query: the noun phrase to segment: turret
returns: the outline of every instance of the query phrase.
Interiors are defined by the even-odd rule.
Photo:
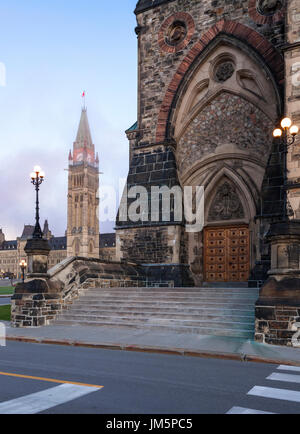
[[[1,228],[0,231],[0,249],[5,241],[5,236]]]

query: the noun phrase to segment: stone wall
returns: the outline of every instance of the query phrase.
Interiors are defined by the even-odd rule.
[[[155,146],[140,149],[136,152],[131,161],[129,174],[127,179],[126,192],[123,196],[116,223],[117,233],[116,260],[132,260],[144,264],[181,263],[183,247],[181,239],[183,219],[183,213],[177,218],[174,211],[176,204],[173,193],[166,197],[166,215],[164,211],[164,194],[160,194],[152,201],[152,188],[159,188],[164,187],[171,190],[173,187],[180,188],[177,172],[177,167],[174,152],[172,146]],[[135,198],[130,197],[131,189],[136,186],[143,187],[146,194],[145,199],[137,194]],[[142,206],[146,205],[144,212],[140,207],[136,212],[138,220],[132,218],[132,209],[138,197]],[[155,208],[158,212],[153,216]]]
[[[142,264],[181,263],[181,253],[182,251],[180,247],[181,239],[181,226],[155,226],[153,227],[126,229],[121,230],[123,231],[118,231],[118,237],[120,237],[120,244],[119,248],[121,252],[121,258],[130,259]]]
[[[111,261],[115,261],[116,259],[116,248],[114,247],[103,247],[99,249],[99,258],[102,260]]]
[[[256,336],[255,334],[256,341],[276,345],[296,346],[300,348],[300,342],[298,342],[298,329],[300,329],[300,306],[293,306],[279,305],[277,306],[260,306],[256,308]]]
[[[269,153],[273,127],[272,123],[262,111],[241,97],[224,92],[215,99],[201,111],[199,115],[195,117],[179,141],[177,154],[179,167],[180,171],[184,172],[193,165],[195,161],[199,161],[211,154],[215,153],[217,147],[221,145],[228,144],[235,145],[238,151],[247,152],[250,158],[258,158],[264,162]],[[270,140],[265,139],[270,136]]]
[[[16,294],[13,298],[12,302],[11,317],[12,326],[19,328],[20,327],[33,327],[49,325],[51,321],[55,319],[57,314],[63,309],[64,301],[60,294]]]
[[[152,222],[151,207],[152,203],[151,198],[151,187],[167,187],[171,189],[180,185],[177,173],[177,167],[173,148],[170,146],[159,146],[157,147],[149,147],[141,149],[135,153],[131,161],[129,173],[127,179],[126,189],[123,196],[117,219],[116,225],[117,229],[132,227],[138,227],[148,225]],[[136,197],[130,198],[131,189],[137,186],[144,188],[147,193],[147,198],[140,198],[145,206],[145,214],[141,210],[136,212],[138,219],[134,216],[130,206],[135,203],[138,198],[140,193],[136,194]],[[174,213],[174,206],[169,217],[169,221],[164,219],[162,212],[162,196],[159,199],[159,215],[157,216],[156,223],[160,222],[172,224],[175,220]],[[182,217],[177,223],[182,221]]]

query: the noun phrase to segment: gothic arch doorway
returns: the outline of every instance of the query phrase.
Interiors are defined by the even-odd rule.
[[[207,220],[207,226],[204,232],[204,280],[208,282],[245,282],[249,279],[250,271],[250,240],[249,221],[251,218],[241,189],[231,180],[227,176],[223,176],[215,185],[213,197],[208,201]]]

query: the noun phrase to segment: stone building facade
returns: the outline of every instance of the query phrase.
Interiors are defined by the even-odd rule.
[[[23,231],[22,235],[15,240],[11,241],[5,241],[5,237],[1,229],[0,231],[2,242],[0,245],[0,270],[1,276],[7,273],[13,274],[15,278],[19,278],[21,275],[20,265],[21,260],[26,260],[27,256],[24,250],[28,239],[31,238],[35,227],[30,225],[25,225]],[[46,219],[43,230],[44,236],[49,242],[51,249],[48,261],[49,268],[51,268],[59,263],[67,257],[66,237],[54,237],[49,230],[48,222]]]
[[[255,285],[267,279],[267,272],[271,266],[271,252],[266,236],[270,226],[283,212],[283,153],[271,133],[283,115],[289,115],[296,124],[299,120],[300,76],[299,70],[300,12],[298,0],[204,0],[140,0],[136,8],[138,47],[138,122],[126,132],[129,140],[130,167],[126,187],[117,220],[117,258],[121,260],[135,260],[157,273],[162,270],[165,276],[173,276],[177,284],[227,281],[246,282]],[[149,198],[153,186],[164,187],[204,187],[205,199],[203,229],[192,232],[186,230],[186,218],[176,219],[173,208],[170,220],[164,219],[163,212],[154,222],[151,213],[151,200],[139,219],[132,219],[130,213],[134,204],[134,195],[126,194],[133,188],[145,187]],[[296,143],[288,155],[289,177],[293,186],[289,192],[290,219],[300,219],[300,172],[299,161],[300,145]],[[148,201],[144,196],[140,205]]]

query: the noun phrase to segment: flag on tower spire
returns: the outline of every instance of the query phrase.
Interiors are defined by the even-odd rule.
[[[83,91],[81,97],[82,95],[83,103],[83,109],[87,108],[86,107],[86,93],[87,92]]]

